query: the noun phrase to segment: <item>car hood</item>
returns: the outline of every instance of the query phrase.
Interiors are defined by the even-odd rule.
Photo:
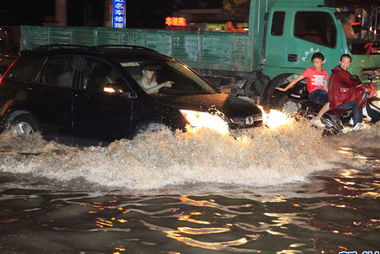
[[[201,111],[212,111],[216,109],[221,112],[226,116],[230,118],[251,116],[261,114],[261,110],[253,103],[227,94],[197,94],[195,95],[163,95],[156,97],[156,102],[167,106],[174,107],[180,109],[194,110]]]

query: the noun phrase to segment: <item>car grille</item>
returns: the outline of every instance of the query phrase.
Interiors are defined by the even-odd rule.
[[[233,128],[248,128],[252,127],[259,126],[262,124],[262,115],[260,114],[256,114],[258,115],[254,115],[245,117],[239,117],[231,118],[230,121],[230,127]]]

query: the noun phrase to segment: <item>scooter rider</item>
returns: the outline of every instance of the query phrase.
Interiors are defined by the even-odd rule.
[[[363,128],[362,124],[363,114],[360,101],[358,101],[360,96],[357,96],[358,88],[356,87],[361,86],[360,82],[351,79],[351,74],[346,70],[350,67],[352,58],[349,54],[343,54],[340,59],[339,66],[335,67],[332,71],[328,87],[328,94],[330,105],[330,109],[352,109],[353,118],[354,124],[353,131],[359,130]]]
[[[326,69],[322,68],[325,61],[325,57],[321,52],[317,52],[312,55],[312,60],[313,67],[307,68],[301,75],[294,79],[284,88],[276,87],[277,90],[282,91],[286,91],[294,86],[298,82],[306,78],[307,83],[308,99],[313,102],[317,104],[324,105],[328,103],[328,94],[326,90],[326,82],[328,79],[328,73]],[[324,124],[320,120],[320,118],[316,119],[313,119],[312,122],[315,125],[319,127],[324,127]]]

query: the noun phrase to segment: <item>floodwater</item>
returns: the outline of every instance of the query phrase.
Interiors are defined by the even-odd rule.
[[[360,132],[321,138],[321,132],[301,122],[296,122],[276,129],[260,128],[238,132],[229,137],[205,130],[198,133],[174,134],[164,130],[157,133],[143,134],[133,140],[119,140],[105,147],[74,147],[46,141],[39,136],[17,137],[7,133],[0,135],[0,254],[22,253],[29,254],[65,254],[188,253],[336,253],[342,251],[380,251],[380,124],[372,126]]]

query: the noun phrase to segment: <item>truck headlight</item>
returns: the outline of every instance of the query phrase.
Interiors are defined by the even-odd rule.
[[[229,130],[228,123],[219,116],[210,114],[211,113],[198,111],[180,109],[180,112],[189,123],[191,129],[208,128],[216,131],[222,134],[229,134]]]

